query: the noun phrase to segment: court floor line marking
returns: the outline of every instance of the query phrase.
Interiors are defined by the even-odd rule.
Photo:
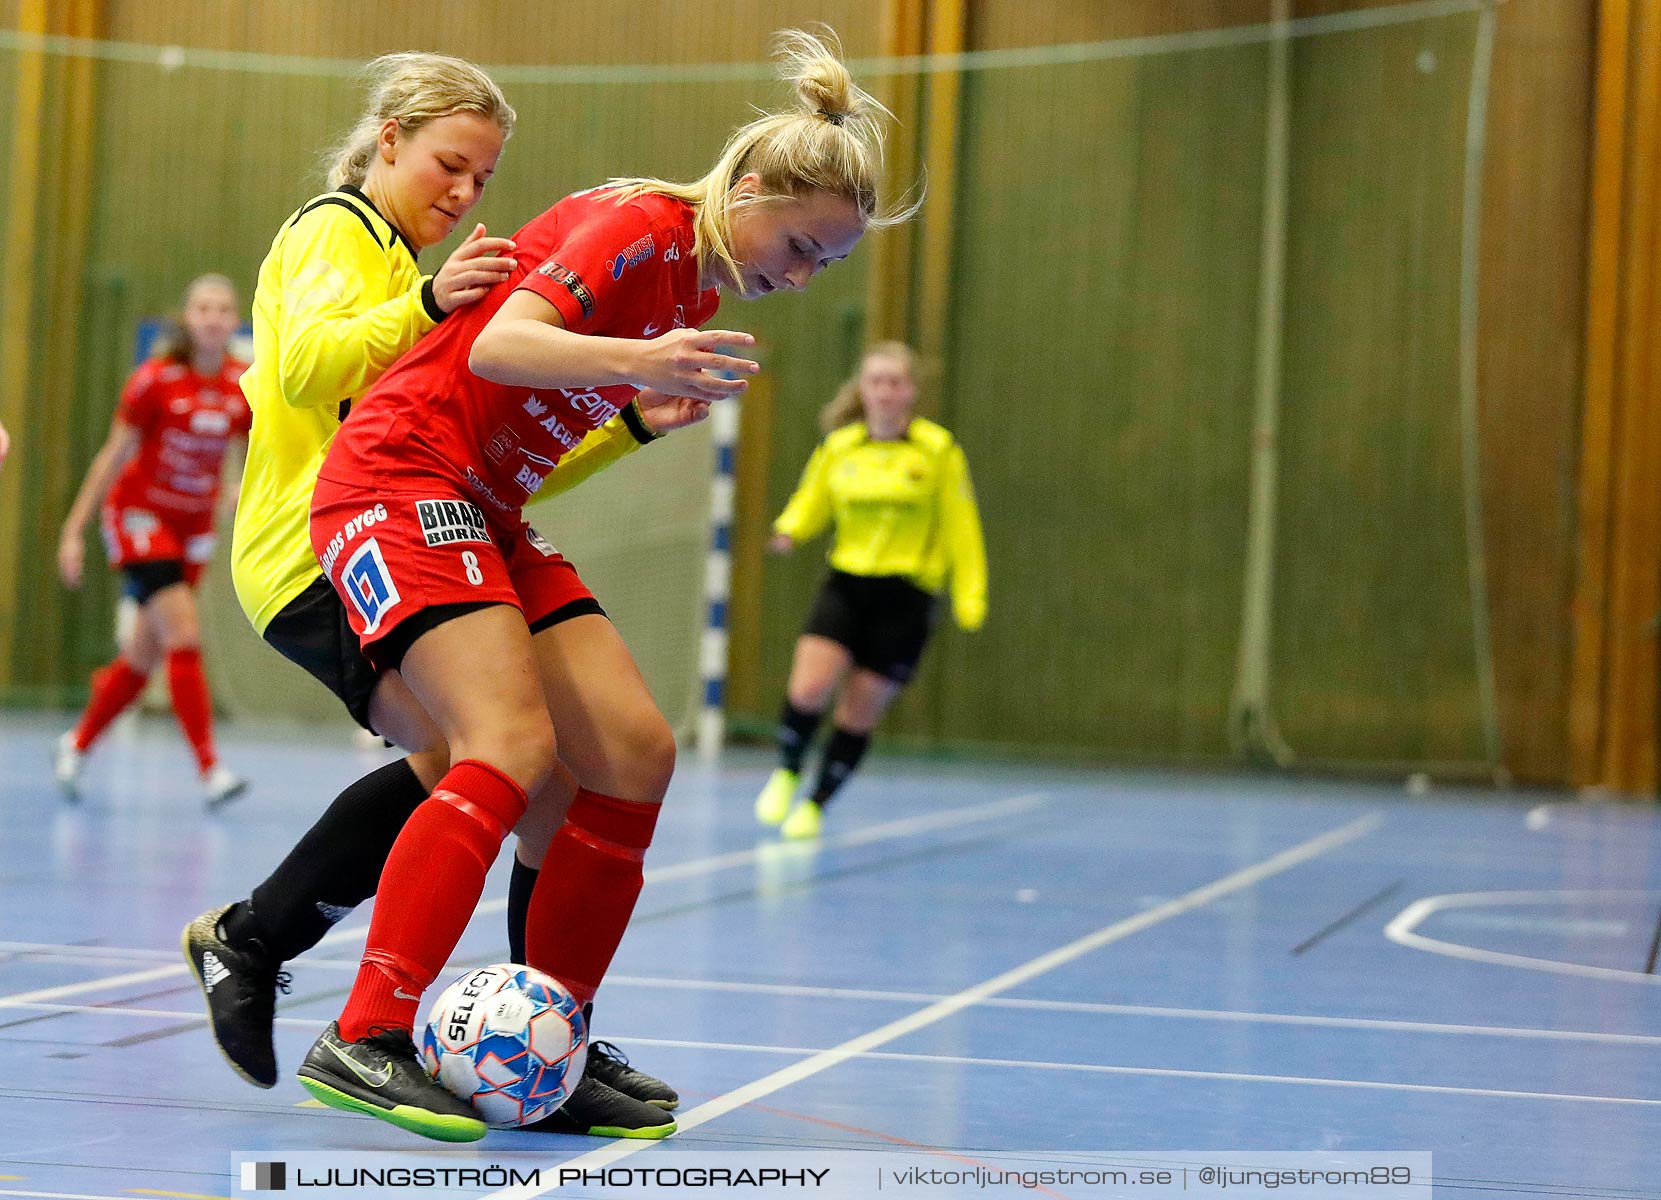
[[[807,856],[818,850],[864,845],[1024,813],[1048,803],[1050,796],[1045,792],[1023,794],[993,802],[939,811],[866,827],[798,847],[776,842],[763,842],[749,849],[646,869],[645,883],[662,883],[712,874],[722,870],[754,864],[770,857]],[[180,963],[4,996],[0,996],[0,1005],[47,1001],[189,974],[188,967]],[[332,932],[319,941],[318,946],[363,941],[369,926],[365,923]],[[506,909],[506,898],[481,902],[474,915],[498,913]]]
[[[1322,1077],[1310,1077],[1171,1068],[1151,1068],[1101,1064],[1076,1064],[1028,1060],[972,1059],[947,1056],[874,1052],[864,1057],[883,1059],[889,1058],[957,1065],[1028,1067],[1039,1070],[1176,1078],[1381,1090],[1588,1103],[1661,1107],[1661,1099],[1544,1092]]]
[[[1287,850],[1040,955],[1020,965],[901,1018],[762,1077],[676,1116],[681,1131],[691,1130],[761,1098],[962,1011],[976,1001],[1027,982],[1097,950],[1266,879],[1373,832],[1383,824],[1383,815],[1373,812]],[[563,1168],[600,1167],[648,1148],[643,1142],[621,1140],[557,1164]],[[491,1192],[484,1200],[530,1200],[551,1190],[539,1187],[520,1187]]]
[[[1506,1098],[1661,1107],[1661,1099],[1413,1083],[1333,1077],[1312,1077],[1196,1069],[1147,1067],[1040,1060],[990,1058],[872,1050],[854,1054],[852,1059],[978,1067],[994,1067],[1075,1073],[1123,1075],[1399,1091]],[[743,1052],[816,1053],[809,1049],[646,1039],[632,1039],[640,1044]]]
[[[1327,938],[1348,926],[1401,889],[1406,880],[1398,880],[1362,901],[1324,926],[1291,949],[1292,956],[1300,956]]]
[[[845,1060],[999,1068],[1055,1072],[1277,1084],[1537,1100],[1650,1107],[1661,1107],[1661,1099],[1574,1093],[1563,1093],[1334,1077],[1315,1077],[1197,1069],[1151,1067],[1023,1059],[1012,1059],[873,1050],[846,1052]],[[832,1052],[816,1048],[684,1040],[639,1038],[630,1040],[640,1045],[794,1057],[806,1060]],[[170,1106],[193,1111],[222,1111],[222,1106],[195,1102],[176,1102]],[[41,1096],[30,1094],[27,1098],[97,1104],[97,1099],[77,1100],[61,1095]],[[319,1101],[305,1100],[288,1107],[295,1109],[324,1109]],[[244,1109],[273,1115],[287,1110],[280,1107],[257,1106]],[[0,1089],[0,1095],[8,1095],[9,1089]]]
[[[1570,1030],[1428,1022],[1389,1019],[1219,1010],[999,997],[987,997],[970,1007],[1088,1015],[1137,1016],[1184,1020],[1329,1028],[1373,1032],[1391,1032],[1575,1042],[1642,1047],[1661,1047],[1661,1035],[1585,1030]],[[823,999],[902,1003],[931,1003],[946,999],[945,994],[628,976],[610,976],[608,986],[711,991]],[[53,1002],[0,1001],[0,1007],[31,1011],[109,1015],[149,1019],[206,1021],[201,1012],[144,1008],[125,1005],[82,1005]],[[704,1045],[625,1034],[615,1035],[617,1042],[647,1045]],[[315,1030],[317,1018],[278,1016],[275,1025]]]
[[[127,1200],[126,1197],[114,1195],[100,1195],[5,1189],[0,1189],[0,1196],[9,1196],[35,1198],[42,1200]]]
[[[1557,890],[1553,891],[1503,891],[1448,894],[1422,898],[1409,905],[1385,927],[1384,936],[1400,945],[1452,958],[1595,979],[1661,985],[1661,977],[1633,970],[1602,967],[1495,951],[1429,937],[1415,932],[1417,926],[1437,912],[1446,909],[1521,904],[1538,904],[1545,900],[1603,899],[1638,897],[1653,899],[1658,894],[1652,891],[1621,891]]]

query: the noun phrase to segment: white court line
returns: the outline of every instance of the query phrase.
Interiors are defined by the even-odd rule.
[[[977,1002],[977,1007],[1116,1016],[1142,1016],[1177,1019],[1307,1026],[1374,1031],[1442,1034],[1661,1046],[1661,1035],[1460,1024],[1383,1019],[1218,1010],[1004,997],[989,997]],[[742,982],[709,981],[620,975],[607,977],[607,985],[699,991],[703,990],[812,998],[911,1003],[944,1000],[943,994]],[[616,1040],[648,1043],[650,1039],[620,1037]]]
[[[846,1054],[846,1060],[874,1061],[1063,1072],[1210,1080],[1411,1092],[1622,1105],[1661,1106],[1661,1099],[1425,1084],[1330,1077],[1311,1077],[1190,1069],[1128,1066],[1123,1065],[866,1050]],[[827,1052],[820,1048],[639,1037],[622,1039],[633,1045],[801,1058]],[[121,1015],[199,1018],[194,1014],[131,1009],[93,1011],[117,1013]],[[315,1027],[316,1022],[281,1018],[279,1023]],[[55,1010],[64,1006],[32,1006]]]
[[[1384,931],[1386,937],[1400,945],[1463,960],[1511,966],[1558,974],[1661,986],[1661,976],[1638,971],[1594,966],[1488,950],[1432,938],[1415,932],[1416,927],[1436,912],[1444,909],[1539,903],[1544,899],[1561,901],[1633,898],[1655,899],[1659,893],[1647,891],[1610,891],[1565,890],[1551,891],[1477,892],[1426,897],[1411,904],[1387,925]]]
[[[680,1130],[690,1130],[873,1049],[929,1026],[985,998],[1033,979],[1101,948],[1247,887],[1373,832],[1383,824],[1383,816],[1373,813],[1143,912],[1110,925],[872,1031],[815,1054],[698,1106],[676,1119]],[[646,1149],[650,1143],[621,1140],[557,1164],[562,1168],[598,1168]],[[532,1200],[550,1189],[523,1186],[490,1193],[484,1200]]]
[[[7,1196],[41,1198],[41,1200],[132,1200],[132,1195],[120,1196],[19,1190],[13,1189],[0,1189],[0,1196]]]
[[[645,883],[661,883],[712,874],[726,869],[751,865],[765,858],[790,856],[809,857],[817,850],[863,845],[1027,812],[1046,804],[1049,798],[1046,793],[1030,793],[988,803],[945,810],[860,829],[797,847],[769,841],[745,850],[645,870]],[[169,965],[0,997],[0,1005],[51,1001],[96,991],[145,983],[190,974],[186,964]],[[367,923],[335,930],[320,940],[319,946],[362,941],[367,933]],[[506,898],[482,902],[474,911],[477,916],[505,911]]]
[[[1508,1038],[1639,1046],[1661,1046],[1661,1035],[1585,1030],[1571,1030],[1319,1015],[1200,1009],[999,996],[976,1001],[975,1007],[1092,1015],[1131,1016],[1372,1031]],[[617,974],[606,977],[608,987],[748,994],[799,998],[897,1003],[931,1003],[947,998],[945,993],[845,988],[746,981],[726,981]],[[0,1007],[39,1011],[149,1017],[176,1020],[204,1020],[200,1012],[131,1007],[116,1004],[92,1005],[0,1000]],[[358,961],[306,958],[306,966],[357,970]],[[684,1043],[621,1034],[615,1040],[640,1044],[680,1046]],[[276,1024],[314,1028],[312,1018],[276,1018]]]
[[[1575,1042],[1661,1048],[1661,1036],[1612,1032],[1484,1026],[1378,1019],[1213,1010],[991,997],[977,1001],[969,1007],[1120,1016],[1143,1016],[1174,1019],[1356,1030]],[[657,992],[666,988],[900,1003],[930,1003],[948,998],[938,993],[888,992],[786,985],[713,983],[644,977],[608,977],[607,985],[648,987]],[[154,1009],[115,1005],[81,1005],[47,1002],[0,1001],[0,1009],[205,1022],[200,1011]],[[760,1052],[817,1053],[820,1048],[797,1048],[666,1039],[620,1033],[612,1035],[614,1041],[635,1045],[701,1049],[736,1049]],[[276,1017],[275,1025],[315,1029],[315,1018]]]

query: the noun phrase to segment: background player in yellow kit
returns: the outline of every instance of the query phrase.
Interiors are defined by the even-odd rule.
[[[915,415],[917,392],[915,354],[900,342],[874,345],[820,416],[828,435],[811,456],[798,487],[773,527],[772,550],[784,553],[835,523],[827,575],[796,645],[778,733],[781,762],[756,800],[756,817],[794,839],[818,836],[824,807],[863,758],[873,730],[914,672],[932,628],[937,595],[948,580],[954,620],[967,632],[980,628],[986,616],[986,561],[981,525],[964,454],[947,429]],[[839,684],[833,727],[812,792],[792,808],[805,754]]]

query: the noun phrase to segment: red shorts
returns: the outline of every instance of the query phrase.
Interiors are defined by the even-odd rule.
[[[601,611],[572,565],[524,521],[510,535],[488,525],[481,508],[437,482],[425,492],[394,492],[319,479],[314,491],[310,527],[312,545],[327,578],[344,601],[347,614],[367,658],[382,670],[397,664],[379,662],[374,647],[405,622],[435,605],[505,603],[519,609],[532,629],[574,604],[592,613]]]
[[[216,538],[213,512],[180,514],[134,505],[117,506],[105,505],[101,512],[101,527],[107,556],[112,566],[123,567],[149,562],[176,561],[183,565],[184,581],[194,587],[213,556]]]

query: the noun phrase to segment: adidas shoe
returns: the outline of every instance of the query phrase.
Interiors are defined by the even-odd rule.
[[[202,775],[202,784],[206,806],[212,810],[236,798],[248,789],[249,783],[247,779],[236,774],[221,764],[217,763]]]
[[[290,976],[269,959],[259,941],[253,939],[243,948],[232,947],[220,933],[220,921],[232,905],[227,905],[198,916],[182,931],[181,946],[205,998],[209,1028],[223,1056],[238,1074],[257,1087],[272,1088],[278,1080],[272,1034],[276,993],[289,991]]]
[[[584,1075],[626,1095],[661,1110],[675,1110],[679,1104],[678,1094],[667,1084],[631,1066],[628,1057],[612,1043],[603,1040],[590,1042]]]
[[[298,1072],[300,1083],[318,1100],[331,1108],[366,1114],[425,1137],[448,1142],[470,1142],[483,1138],[488,1128],[472,1107],[429,1078],[420,1062],[408,1030],[383,1030],[358,1041],[346,1041],[340,1036],[337,1022],[332,1022],[306,1056]]]
[[[784,838],[792,840],[807,840],[819,838],[822,824],[822,805],[808,797],[798,803],[785,820],[780,831]]]
[[[754,814],[759,823],[771,826],[779,825],[784,820],[789,810],[799,783],[799,774],[781,767],[774,770],[755,801]]]
[[[53,758],[54,777],[67,799],[73,802],[80,800],[80,775],[86,756],[85,752],[75,745],[74,731],[66,731],[55,743]]]
[[[677,1123],[661,1108],[634,1098],[602,1082],[585,1069],[584,1076],[569,1099],[551,1115],[524,1127],[532,1131],[582,1134],[597,1137],[643,1139],[663,1139],[676,1131]]]

